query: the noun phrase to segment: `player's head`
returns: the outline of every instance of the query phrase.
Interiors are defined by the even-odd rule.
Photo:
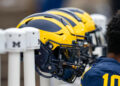
[[[66,21],[62,18],[52,14],[44,13],[38,13],[29,16],[22,20],[17,27],[19,28],[26,27],[34,27],[40,30],[40,38],[41,46],[39,50],[36,50],[36,64],[38,73],[43,76],[48,78],[49,77],[56,77],[61,79],[67,82],[73,82],[77,75],[78,74],[82,73],[84,69],[83,68],[79,61],[80,54],[79,47],[76,46],[76,37],[77,36],[71,35],[75,33],[74,32]],[[38,67],[42,72],[44,72],[52,74],[52,76],[46,76],[42,74],[38,71]],[[68,71],[70,74],[70,76],[64,77],[67,73]],[[80,69],[82,68],[83,70]]]
[[[115,15],[108,25],[107,30],[107,39],[108,49],[108,53],[120,54],[120,13],[116,14],[118,15]]]

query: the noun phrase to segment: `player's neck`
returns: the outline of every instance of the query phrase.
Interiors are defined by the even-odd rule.
[[[117,55],[113,53],[108,53],[107,56],[108,58],[112,58],[118,61],[119,63],[120,61],[120,54],[118,55]]]

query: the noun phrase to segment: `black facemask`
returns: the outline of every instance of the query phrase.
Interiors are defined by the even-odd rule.
[[[81,64],[80,54],[81,52],[79,47],[78,46],[70,47],[63,47],[66,45],[61,45],[61,46],[57,48],[53,51],[48,47],[45,45],[41,43],[41,48],[38,50],[36,50],[35,62],[36,64],[36,71],[41,75],[47,78],[55,77],[67,82],[71,83],[75,81],[74,80],[77,78],[75,77],[81,76],[84,71],[85,67],[85,66]],[[47,76],[41,73],[40,71],[47,73],[50,73],[51,75],[52,76]],[[69,75],[66,75],[67,74]]]

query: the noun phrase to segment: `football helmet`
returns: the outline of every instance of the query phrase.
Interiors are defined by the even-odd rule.
[[[79,46],[85,46],[83,47],[82,48],[82,53],[81,57],[82,55],[85,60],[84,62],[88,63],[87,62],[86,60],[88,59],[85,59],[86,57],[89,58],[92,56],[91,47],[91,41],[92,43],[91,38],[88,34],[86,37],[86,34],[88,31],[84,24],[82,22],[81,18],[76,15],[75,13],[63,8],[61,8],[59,9],[47,11],[48,13],[55,14],[61,16],[70,24],[71,24],[72,27],[74,31],[77,38],[77,42]]]
[[[87,31],[86,36],[90,36],[91,37],[92,51],[92,52],[98,47],[104,47],[105,46],[105,42],[103,41],[105,41],[103,35],[102,37],[101,29],[102,31],[101,27],[100,27],[94,23],[94,22],[91,16],[86,12],[80,9],[76,8],[71,8],[67,7],[69,8],[64,8],[62,9],[66,9],[70,11],[75,13],[79,18],[81,18],[82,21],[87,29]],[[96,56],[98,55],[92,55],[93,59],[92,60],[94,60],[94,58],[98,57]]]
[[[48,12],[46,13],[55,14],[64,18],[69,24],[69,26],[70,24],[75,33],[74,35],[76,35],[77,39],[81,39],[79,40],[84,39],[85,39],[85,34],[86,30],[84,25],[81,21],[81,19],[72,12],[71,12],[68,10],[61,9],[55,9],[57,10],[52,10],[46,11]]]
[[[95,46],[93,47],[98,46],[102,46],[103,44],[101,38],[99,36],[101,35],[99,35],[101,31],[101,28],[97,25],[95,24],[91,16],[86,12],[80,9],[76,8],[64,8],[62,9],[66,9],[70,11],[75,13],[79,18],[81,18],[82,21],[87,29],[87,31],[86,35],[90,34],[89,35],[91,36],[93,45]]]
[[[74,32],[70,25],[62,18],[52,14],[44,13],[37,13],[32,15],[31,15],[25,18],[18,24],[17,28],[28,27],[34,27],[39,29],[40,31],[40,39],[41,45],[40,49],[35,51],[35,55],[36,71],[41,75],[47,78],[55,77],[63,80],[64,81],[71,83],[75,80],[77,76],[82,75],[83,72],[85,68],[83,64],[79,61],[80,53],[81,53],[79,45],[78,47],[76,41],[76,36],[72,34],[74,34]],[[41,72],[48,73],[52,74],[49,76],[46,75]]]
[[[87,32],[90,32],[95,30],[96,28],[95,29],[95,24],[90,15],[86,12],[80,9],[76,8],[63,8],[73,12],[80,18],[81,18],[81,20],[84,24],[87,29]]]

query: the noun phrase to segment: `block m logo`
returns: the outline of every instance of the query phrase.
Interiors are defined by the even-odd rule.
[[[21,47],[20,44],[20,42],[13,42],[13,47]]]

